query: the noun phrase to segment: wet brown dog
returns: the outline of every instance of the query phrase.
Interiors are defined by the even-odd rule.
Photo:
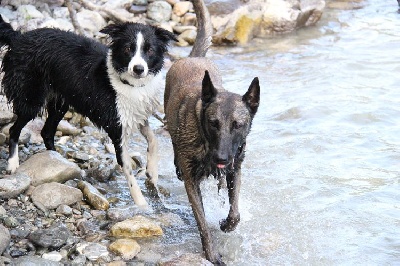
[[[222,259],[213,246],[211,235],[206,223],[200,188],[200,183],[205,177],[212,175],[222,181],[222,177],[226,177],[230,207],[229,216],[220,223],[221,230],[227,232],[235,229],[240,219],[238,208],[238,202],[241,179],[241,165],[245,156],[246,138],[250,131],[253,118],[258,109],[260,97],[260,90],[258,78],[254,78],[246,93],[242,96],[228,91],[223,88],[220,72],[214,63],[204,57],[210,44],[211,28],[208,11],[202,1],[195,0],[194,5],[198,21],[198,36],[190,57],[176,61],[167,73],[164,105],[167,122],[167,126],[171,136],[175,155],[174,161],[178,177],[184,181],[186,191],[196,219],[200,233],[204,252],[207,259],[215,264],[223,265]]]

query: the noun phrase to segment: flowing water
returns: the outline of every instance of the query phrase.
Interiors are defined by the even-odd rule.
[[[242,221],[236,231],[226,234],[218,230],[218,221],[226,216],[228,211],[227,196],[218,193],[213,179],[203,185],[207,218],[220,251],[229,265],[400,265],[400,19],[396,0],[364,0],[361,9],[348,10],[326,9],[323,18],[317,26],[300,30],[292,34],[256,41],[246,48],[213,48],[208,55],[221,67],[225,88],[243,95],[254,76],[258,76],[261,84],[261,104],[248,139],[246,159],[243,166],[240,208]],[[176,179],[172,158],[171,144],[168,137],[161,137],[160,182],[171,191],[171,197],[165,199],[166,207],[184,217],[185,225],[166,232],[165,243],[165,254],[181,254],[187,252],[202,252],[196,225],[181,182]]]

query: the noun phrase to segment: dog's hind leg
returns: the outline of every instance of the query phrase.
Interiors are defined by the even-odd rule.
[[[148,144],[147,153],[147,158],[146,175],[148,179],[146,183],[148,188],[153,191],[157,192],[156,187],[157,189],[158,175],[158,146],[157,139],[154,133],[150,127],[148,121],[146,121],[145,125],[140,125],[140,130],[141,134],[145,137]]]
[[[238,208],[239,195],[241,183],[241,163],[235,164],[234,169],[228,171],[226,177],[228,192],[230,207],[228,217],[220,222],[220,229],[225,232],[229,232],[235,230],[240,220],[240,214]]]
[[[55,150],[54,141],[54,136],[56,132],[59,123],[67,111],[69,107],[68,104],[65,103],[63,99],[54,100],[53,98],[47,105],[48,116],[47,118],[44,126],[41,132],[41,135],[44,141],[45,146],[49,150]]]
[[[9,151],[9,156],[8,160],[7,171],[10,171],[12,174],[19,166],[18,145],[18,141],[22,130],[27,123],[35,117],[26,116],[22,115],[18,115],[17,119],[13,125],[10,129]]]

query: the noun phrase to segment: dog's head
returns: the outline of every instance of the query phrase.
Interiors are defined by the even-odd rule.
[[[162,69],[164,61],[164,54],[167,50],[168,44],[171,40],[177,41],[177,40],[174,34],[164,29],[148,25],[137,23],[125,23],[121,24],[111,24],[100,31],[111,36],[112,41],[110,46],[111,50],[111,58],[112,66],[117,73],[124,79],[131,80],[132,78],[137,79],[145,78],[150,74],[155,75]]]
[[[260,90],[258,77],[254,78],[246,93],[242,96],[226,91],[217,91],[212,82],[207,70],[202,83],[202,125],[205,136],[209,143],[209,149],[211,153],[212,166],[220,169],[224,169],[228,166],[232,167],[235,160],[243,157],[244,147],[246,143],[246,138],[250,130],[253,118],[257,111],[259,105],[260,95]]]

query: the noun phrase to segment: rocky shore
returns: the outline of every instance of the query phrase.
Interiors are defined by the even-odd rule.
[[[166,231],[173,231],[188,224],[195,228],[195,222],[163,207],[162,200],[170,193],[165,189],[161,199],[149,198],[153,208],[141,210],[128,200],[126,182],[116,162],[114,149],[106,134],[96,129],[90,121],[76,113],[68,112],[60,124],[56,136],[56,152],[46,151],[39,133],[44,123],[40,117],[29,123],[21,133],[19,154],[21,165],[15,174],[6,173],[8,131],[15,118],[4,96],[0,95],[0,264],[21,265],[136,265],[211,265],[201,254],[200,238],[197,253],[163,253],[163,240]],[[159,1],[142,0],[80,1],[48,0],[41,1],[29,0],[2,0],[0,7],[0,14],[15,27],[24,31],[42,27],[54,27],[78,32],[105,42],[105,36],[98,31],[108,24],[124,20],[158,25],[176,33],[180,39],[176,46],[191,46],[196,36],[196,19],[191,2],[175,0]],[[298,28],[315,24],[321,16],[325,3],[321,0],[306,1],[262,0],[206,1],[212,17],[214,29],[213,45],[247,45],[253,38],[293,31]],[[142,183],[145,150],[140,153],[132,153],[132,163]],[[144,142],[139,136],[133,136],[132,143]],[[161,128],[157,128],[157,135],[168,134]]]

